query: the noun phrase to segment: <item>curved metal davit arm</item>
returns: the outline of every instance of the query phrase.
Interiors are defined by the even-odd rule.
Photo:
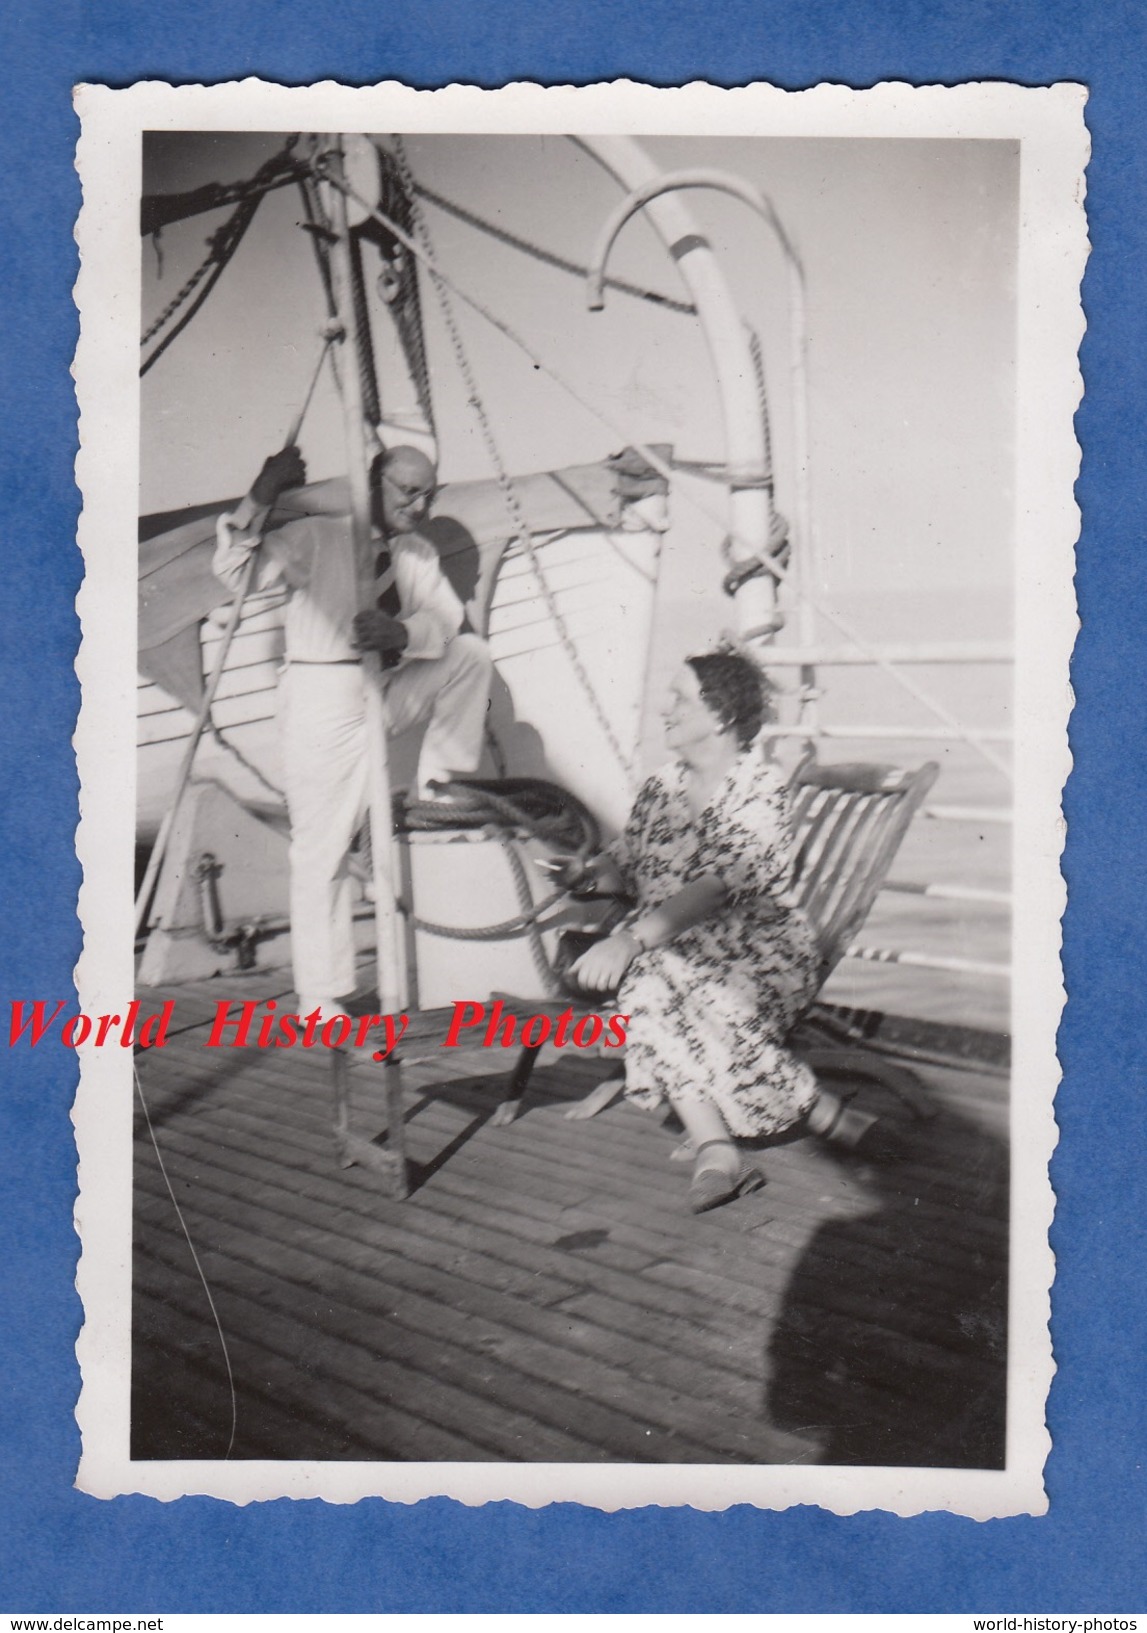
[[[803,284],[803,270],[796,252],[771,203],[759,190],[738,176],[713,168],[704,167],[668,172],[632,190],[611,214],[600,233],[587,275],[588,303],[590,311],[603,310],[606,262],[615,240],[632,215],[665,193],[685,189],[706,189],[724,192],[746,204],[772,227],[783,250],[787,264],[795,269]]]
[[[737,539],[751,541],[761,555],[767,552],[772,510],[772,490],[761,485],[766,463],[765,434],[756,397],[756,375],[748,336],[714,252],[681,200],[671,196],[685,188],[707,188],[724,192],[747,204],[775,233],[786,263],[790,296],[790,366],[792,374],[796,484],[796,575],[807,583],[813,577],[808,447],[807,344],[804,271],[797,253],[770,201],[746,180],[707,166],[661,173],[637,143],[628,137],[581,136],[573,138],[630,191],[609,216],[598,238],[587,281],[590,310],[603,308],[606,261],[619,232],[636,212],[644,209],[677,265],[693,299],[708,344],[721,396],[729,476],[732,531]],[[736,598],[740,631],[750,638],[776,630],[774,581],[759,576],[744,583]],[[802,596],[802,624],[811,617]]]

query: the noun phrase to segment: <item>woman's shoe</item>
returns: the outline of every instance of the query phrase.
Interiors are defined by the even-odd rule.
[[[809,1115],[809,1130],[818,1137],[843,1149],[858,1152],[879,1122],[877,1117],[853,1107],[844,1099],[828,1091],[822,1090],[815,1105]]]
[[[759,1170],[739,1164],[733,1173],[718,1167],[710,1167],[694,1173],[689,1190],[689,1202],[692,1213],[698,1214],[708,1211],[736,1198],[762,1188],[766,1180]],[[728,1145],[726,1141],[715,1140],[705,1142],[697,1148],[698,1159],[709,1146]]]

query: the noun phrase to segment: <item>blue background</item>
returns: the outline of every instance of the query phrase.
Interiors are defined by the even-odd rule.
[[[75,764],[69,744],[76,712],[75,407],[68,370],[76,338],[72,82],[211,81],[255,73],[280,82],[404,80],[417,86],[530,79],[581,83],[623,76],[668,84],[701,77],[728,86],[761,78],[794,88],[827,81],[1079,80],[1089,85],[1091,261],[1087,275],[1086,402],[1077,421],[1085,452],[1078,590],[1083,626],[1076,658],[1065,959],[1071,1000],[1063,1028],[1054,1332],[1059,1372],[1051,1397],[1050,1515],[980,1524],[947,1516],[838,1518],[814,1509],[713,1515],[651,1510],[605,1516],[568,1506],[531,1513],[503,1503],[474,1511],[441,1500],[410,1507],[282,1502],[243,1509],[210,1500],[98,1502],[75,1493],[78,1302],[74,1292],[72,1064],[62,1053],[6,1056],[0,1088],[0,1247],[4,1332],[0,1377],[0,1608],[19,1611],[725,1611],[799,1610],[1130,1611],[1147,1608],[1143,1457],[1147,1446],[1144,1148],[1144,920],[1141,481],[1147,209],[1142,73],[1146,11],[1137,0],[1078,5],[1068,0],[886,0],[866,5],[829,0],[648,0],[641,5],[588,0],[426,0],[398,9],[373,0],[202,0],[193,8],[104,0],[97,4],[10,2],[0,19],[4,88],[0,252],[2,305],[0,749],[0,1014],[11,997],[65,993],[78,952]]]

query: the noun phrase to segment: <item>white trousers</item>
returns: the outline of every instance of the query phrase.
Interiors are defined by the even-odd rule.
[[[289,664],[279,684],[279,710],[290,826],[290,912],[295,986],[306,1012],[318,1002],[353,992],[356,983],[352,917],[356,886],[347,866],[350,844],[364,817],[367,803],[367,758],[364,674],[357,664]],[[427,720],[418,769],[419,787],[477,769],[481,755],[492,664],[486,644],[474,635],[459,634],[440,660],[412,660],[386,677],[385,704],[389,730],[395,734]]]

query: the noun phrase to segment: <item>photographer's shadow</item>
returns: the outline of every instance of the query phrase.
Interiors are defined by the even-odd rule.
[[[798,1261],[786,1290],[765,1358],[765,1412],[780,1429],[817,1430],[823,1437],[819,1461],[827,1464],[998,1469],[1004,1467],[1007,1349],[1008,1161],[1003,1142],[947,1109],[933,1121],[906,1128],[899,1160],[881,1163],[851,1159],[852,1174],[872,1203],[867,1213],[819,1226]]]

